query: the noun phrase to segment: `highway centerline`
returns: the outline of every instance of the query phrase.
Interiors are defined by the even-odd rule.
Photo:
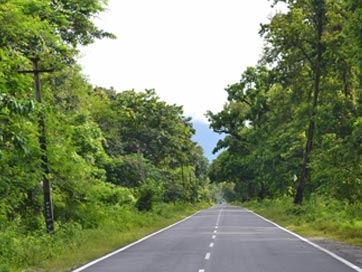
[[[313,271],[326,272],[344,272],[361,271],[358,267],[340,262],[328,256],[318,248],[311,246],[299,237],[288,232],[269,221],[257,216],[248,210],[233,206],[218,206],[203,210],[187,219],[143,239],[73,271],[96,272],[100,271],[109,272],[123,271],[132,272],[166,272],[170,271],[177,272],[217,272],[224,271],[257,272],[263,271],[276,272],[292,271],[297,272]]]
[[[218,215],[216,223],[216,226],[219,226],[221,216],[223,209],[220,209]]]

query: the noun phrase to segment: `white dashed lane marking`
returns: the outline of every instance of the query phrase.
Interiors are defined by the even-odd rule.
[[[213,235],[212,236],[212,240],[215,240],[216,238],[217,229],[218,229],[220,221],[222,210],[223,209],[221,209],[218,214],[217,220],[215,225],[213,233],[215,234]],[[204,259],[207,260],[209,260],[211,256],[211,252],[207,252]],[[214,242],[212,242],[209,244],[209,248],[213,248],[214,246]],[[205,269],[199,269],[198,272],[205,272]]]

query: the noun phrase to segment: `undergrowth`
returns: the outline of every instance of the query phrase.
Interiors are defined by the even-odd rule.
[[[140,212],[133,207],[125,206],[114,207],[108,211],[103,222],[94,228],[83,228],[79,223],[68,223],[56,226],[56,233],[51,235],[44,232],[46,231],[28,232],[22,232],[20,227],[15,220],[0,232],[0,272],[25,271],[50,272],[67,271],[88,261],[101,256],[134,241],[187,216],[208,205],[206,204],[196,204],[175,203],[167,204],[159,203],[154,206],[152,211],[144,212]]]

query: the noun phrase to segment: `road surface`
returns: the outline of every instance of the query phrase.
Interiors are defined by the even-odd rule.
[[[336,272],[351,272],[355,271],[362,272],[361,268],[306,240],[243,208],[226,205],[218,205],[202,211],[172,226],[97,260],[75,270],[72,272],[117,272],[229,272]]]

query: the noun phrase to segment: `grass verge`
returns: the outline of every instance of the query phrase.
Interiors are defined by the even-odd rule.
[[[292,198],[285,198],[270,200],[256,201],[252,201],[241,204],[242,206],[255,212],[292,231],[307,237],[322,238],[338,241],[352,245],[362,246],[362,202],[351,204],[333,199],[314,196],[304,201],[303,205],[298,206],[294,205]]]
[[[171,204],[156,204],[151,212],[139,212],[135,209],[131,207],[125,207],[115,210],[113,214],[110,211],[107,221],[95,228],[87,229],[83,229],[79,224],[73,223],[57,226],[56,233],[52,235],[45,234],[40,232],[31,234],[21,235],[20,233],[8,231],[0,236],[0,242],[7,243],[8,247],[8,258],[0,261],[0,272],[24,271],[31,272],[60,272],[69,271],[91,260],[102,256],[182,219],[209,205],[210,204],[196,204],[175,203]],[[5,258],[7,254],[2,252]]]

